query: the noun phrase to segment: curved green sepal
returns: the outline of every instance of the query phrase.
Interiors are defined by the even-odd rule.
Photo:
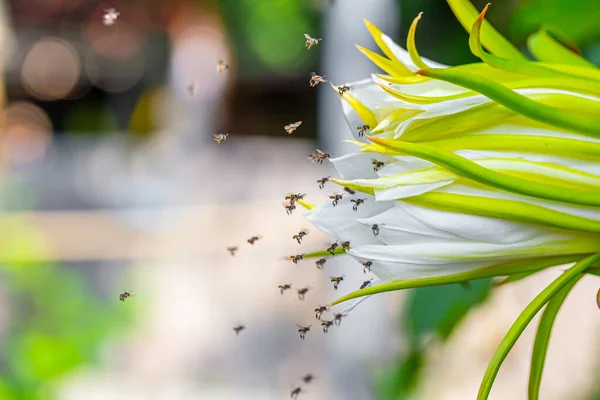
[[[415,41],[416,28],[420,19],[421,19],[423,13],[421,11],[413,21],[410,27],[407,38],[407,50],[414,64],[419,68],[424,69],[429,68],[422,60],[417,51]]]
[[[401,75],[413,75],[413,73],[396,57],[394,53],[383,40],[382,37],[384,35],[382,31],[377,28],[376,26],[366,19],[364,19],[364,23],[371,34],[373,38],[377,45],[390,61],[395,64],[397,69],[401,71]]]
[[[527,271],[529,272],[518,273],[507,277],[500,280],[496,282],[494,282],[494,286],[496,287],[503,286],[507,284],[517,282],[528,277],[532,275],[538,271]]]
[[[571,46],[571,49],[562,45],[562,44],[549,35],[546,28],[542,27],[536,32],[528,37],[527,42],[528,48],[537,59],[544,62],[575,65],[590,68],[596,68],[596,66],[584,58]]]
[[[403,77],[406,72],[401,68],[399,67],[399,63],[395,63],[384,57],[370,50],[358,45],[354,45],[358,50],[377,66],[384,71],[394,77]]]
[[[310,252],[303,255],[303,259],[318,258],[327,257],[332,255],[329,251],[325,249],[326,250],[319,250],[314,252]],[[345,252],[340,246],[333,251],[334,255],[338,255],[345,254]]]

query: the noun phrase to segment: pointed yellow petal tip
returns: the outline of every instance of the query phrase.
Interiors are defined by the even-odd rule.
[[[481,24],[485,18],[485,16],[489,7],[492,4],[488,2],[478,17],[475,23],[476,24]]]
[[[329,181],[336,184],[340,186],[346,186],[352,182],[348,180],[339,179],[335,178],[330,178]]]
[[[420,20],[422,16],[423,12],[420,12],[415,18],[411,24],[407,38],[407,50],[413,63],[418,67],[422,69],[426,69],[427,65],[423,62],[416,48],[415,39],[417,25]]]

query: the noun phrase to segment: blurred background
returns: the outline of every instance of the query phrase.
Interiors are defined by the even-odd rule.
[[[311,70],[340,84],[367,77],[375,68],[354,49],[355,43],[376,49],[362,21],[364,16],[402,44],[413,16],[425,11],[417,39],[421,55],[449,65],[472,62],[465,33],[444,1],[357,0],[0,0],[0,52],[2,61],[0,155],[0,399],[286,399],[307,372],[317,376],[299,397],[307,399],[473,399],[490,356],[515,318],[536,293],[561,271],[549,270],[491,293],[489,281],[381,295],[368,299],[326,335],[315,324],[313,308],[337,297],[326,276],[347,274],[340,293],[359,286],[365,278],[358,264],[339,256],[329,261],[322,272],[309,261],[295,265],[284,259],[289,255],[324,248],[329,239],[314,229],[300,248],[291,236],[309,226],[299,209],[289,217],[281,204],[286,192],[304,192],[310,202],[325,202],[331,190],[319,190],[315,181],[334,172],[330,165],[312,165],[306,158],[316,147],[340,155],[351,149],[340,142],[349,137],[337,94],[325,84],[309,88]],[[600,399],[600,320],[594,300],[598,282],[585,277],[569,297],[559,317],[550,346],[541,394],[544,399]],[[492,24],[525,51],[526,37],[546,22],[570,36],[593,63],[600,64],[599,8],[596,0],[511,0],[495,4],[488,16]],[[505,362],[492,392],[493,399],[524,399],[535,321]],[[312,288],[302,302],[293,290],[280,296],[277,285]],[[314,324],[305,341],[298,338],[295,324]],[[103,16],[109,7],[120,13],[112,25],[103,25]],[[306,51],[304,32],[324,41]],[[296,121],[304,122],[292,136],[286,134],[283,126]],[[219,146],[212,138],[217,133],[230,134]],[[229,71],[217,73],[218,59],[227,62]],[[253,247],[245,241],[256,234],[264,236]],[[247,328],[237,337],[231,329],[241,323]],[[228,254],[226,246],[240,246],[235,258]],[[128,290],[134,295],[121,303],[118,295]],[[486,1],[475,1],[480,10]]]

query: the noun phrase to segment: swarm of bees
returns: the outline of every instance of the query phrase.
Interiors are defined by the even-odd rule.
[[[311,87],[315,87],[320,83],[324,83],[329,81],[326,79],[326,76],[322,76],[318,75],[314,72],[311,72],[311,77],[309,82],[310,86]]]
[[[233,331],[237,334],[235,335],[239,335],[240,332],[246,328],[246,326],[244,325],[240,325],[233,327]]]
[[[334,320],[320,320],[323,332],[326,333],[328,333],[329,328],[334,325]]]
[[[219,144],[227,139],[227,136],[230,134],[213,134],[214,138],[215,141]]]
[[[326,176],[328,177],[324,177],[318,180],[317,179],[318,186],[319,184],[319,189],[323,189],[326,182],[328,182],[331,177],[332,176]],[[309,159],[311,159],[309,155]]]
[[[366,273],[368,269],[369,273],[371,271],[372,261],[367,261],[360,264],[364,265],[363,266],[363,272]]]
[[[118,17],[119,17],[120,13],[115,10],[117,9],[113,8],[109,8],[109,9],[104,10],[103,19],[103,24],[106,26],[111,26],[116,23]]]
[[[235,256],[235,251],[236,253],[239,249],[238,246],[229,246],[231,247],[227,247],[227,251],[232,255],[230,256]]]
[[[253,236],[247,240],[248,243],[252,245],[254,245],[254,243],[262,238],[262,236],[258,235],[257,236]]]
[[[332,157],[330,153],[323,152],[316,148],[316,152],[308,156],[308,159],[312,161],[311,162],[315,163],[322,164],[324,160],[329,158]],[[329,179],[329,178],[330,177],[326,178]]]
[[[294,264],[298,264],[298,261],[303,260],[304,254],[299,254],[297,255],[293,255],[289,257],[292,261]]]
[[[333,256],[335,256],[335,251],[339,245],[337,244],[339,243],[335,242],[326,250]]]
[[[317,269],[323,269],[325,264],[327,260],[324,258],[318,259],[320,260],[315,261],[315,263],[317,267]]]
[[[306,333],[309,332],[312,325],[304,326],[297,324],[296,325],[298,329],[299,335],[301,339],[305,339]]]
[[[305,47],[308,49],[310,49],[313,45],[317,46],[322,39],[323,38],[315,39],[317,38],[312,38],[310,35],[305,33],[304,36],[306,39]]]
[[[297,122],[289,124],[284,126],[285,131],[289,134],[288,135],[293,133],[302,123],[302,121],[297,121]]]
[[[380,228],[378,224],[373,224],[371,228],[374,235],[375,236],[377,236],[379,234],[379,230]]]
[[[357,127],[358,135],[359,137],[363,137],[366,132],[370,129],[370,126],[365,124],[366,125],[359,126]]]
[[[303,229],[291,238],[297,240],[298,244],[301,244],[303,237],[307,235],[310,231],[307,229]]]
[[[360,289],[364,289],[369,286],[370,286],[373,280],[373,278],[370,279],[365,281],[361,284]]]
[[[284,285],[279,285],[278,287],[280,290],[280,294],[283,295],[284,293],[284,291],[292,289],[291,288],[291,284],[282,284]]]
[[[217,72],[222,73],[227,72],[229,69],[229,65],[222,60],[219,60],[217,63]]]
[[[338,288],[338,287],[344,279],[346,275],[342,275],[337,277],[333,276],[328,277],[333,284],[334,290],[337,290]]]
[[[379,171],[385,164],[386,163],[373,159],[372,163],[374,171]]]
[[[304,287],[306,288],[297,289],[298,296],[299,300],[304,300],[306,295],[310,289],[309,287]]]
[[[360,199],[352,199],[351,202],[355,204],[353,206],[353,211],[355,211],[355,213],[358,209],[358,207],[361,203],[362,205],[366,199],[362,199],[358,198]]]
[[[316,307],[314,311],[315,311],[316,315],[316,319],[319,320],[323,313],[328,310],[328,308],[325,304],[324,306],[320,306]]]
[[[340,96],[344,95],[343,94],[351,89],[352,88],[346,85],[342,85],[344,86],[339,86],[337,89]]]
[[[131,291],[125,291],[119,295],[119,299],[124,302],[126,298],[127,298],[133,295]]]

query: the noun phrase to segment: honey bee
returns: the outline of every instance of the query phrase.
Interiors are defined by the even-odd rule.
[[[298,296],[299,300],[304,300],[305,298],[306,292],[307,294],[310,289],[309,287],[304,287],[306,288],[297,289]]]
[[[292,237],[293,239],[297,240],[298,243],[301,244],[303,237],[307,235],[310,231],[307,229],[302,229],[300,232]]]
[[[328,177],[324,177],[316,181],[318,182],[320,190],[321,189],[323,189],[326,182],[328,182],[331,177],[332,176],[326,176]]]
[[[339,246],[337,242],[336,242],[332,244],[327,250],[332,256],[335,256],[335,249]]]
[[[321,39],[323,38],[315,39],[317,38],[312,38],[310,35],[305,33],[304,36],[306,39],[305,47],[308,49],[309,49],[314,45],[318,45],[319,41],[323,40]]]
[[[363,282],[360,287],[360,289],[363,289],[371,285],[371,283],[373,279],[372,278],[368,280]]]
[[[337,88],[338,90],[339,95],[342,96],[345,92],[350,90],[351,88],[351,87],[344,85],[345,86],[340,86]]]
[[[293,255],[289,257],[295,265],[296,263],[297,265],[298,261],[303,260],[303,258],[304,254],[299,254],[297,255]]]
[[[374,235],[375,236],[377,236],[379,233],[379,228],[380,228],[378,224],[373,224],[371,228]]]
[[[325,264],[327,260],[324,258],[317,260],[315,263],[318,269],[323,269],[324,265]]]
[[[362,199],[358,198],[360,199],[351,199],[351,202],[354,203],[353,208],[353,209],[355,212],[359,209],[358,208],[359,205],[364,203],[366,199]]]
[[[334,320],[321,320],[321,324],[323,332],[326,333],[327,333],[330,327],[334,325]]]
[[[313,374],[309,373],[302,378],[302,379],[304,383],[309,384],[315,379],[315,376]]]
[[[213,134],[214,138],[215,141],[219,144],[227,139],[227,136],[230,134]]]
[[[217,63],[217,70],[220,74],[229,70],[229,65],[224,62],[223,60],[219,60]]]
[[[347,252],[350,248],[350,241],[345,241],[340,244],[343,251]]]
[[[366,132],[370,129],[370,126],[365,124],[366,125],[364,125],[357,127],[359,137],[363,137]]]
[[[295,202],[304,198],[305,196],[305,194],[301,193],[289,193],[285,195],[285,200],[289,200],[291,202]]]
[[[334,322],[336,326],[340,326],[341,324],[342,319],[348,315],[346,314],[339,313],[334,313]]]
[[[235,335],[239,335],[240,332],[246,328],[246,326],[244,325],[239,325],[235,327],[234,326],[233,331],[237,334]]]
[[[372,261],[368,261],[366,262],[360,263],[362,264],[364,268],[363,267],[363,272],[366,273],[368,269],[369,273],[371,271]]]
[[[355,190],[352,189],[347,187],[344,187],[344,191],[350,194],[350,195],[354,195],[356,193]]]
[[[280,294],[283,295],[284,293],[284,291],[291,289],[291,284],[282,284],[284,285],[279,285],[278,287],[280,290]]]
[[[247,241],[249,244],[254,245],[254,243],[262,238],[262,236],[256,235],[258,236],[253,236],[249,239]]]
[[[323,313],[323,312],[327,311],[328,307],[326,305],[324,306],[319,306],[314,310],[316,313],[316,319],[319,320]]]
[[[285,209],[286,209],[286,213],[289,215],[291,215],[296,208],[295,202],[289,201],[291,202],[284,202],[282,203]]]
[[[385,164],[386,163],[373,159],[372,163],[374,171],[379,171]]]
[[[328,82],[328,80],[324,78],[327,76],[323,76],[317,75],[315,72],[311,72],[311,77],[309,83],[310,83],[310,87],[316,87],[319,83],[323,82],[322,83]]]
[[[290,397],[293,399],[297,399],[299,395],[303,390],[302,387],[294,387],[296,388],[292,389]]]
[[[106,26],[110,26],[114,24],[120,14],[121,13],[117,12],[115,8],[110,8],[105,10],[104,9],[103,20],[103,24]]]
[[[344,280],[345,276],[346,275],[342,275],[337,277],[331,276],[329,276],[330,281],[333,283],[334,290],[337,290],[340,283]]]
[[[328,197],[331,199],[332,199],[332,205],[335,207],[343,197],[343,194],[335,194]]]
[[[133,296],[133,293],[130,291],[125,291],[119,295],[119,299],[122,301],[125,301],[125,299],[131,296]]]
[[[235,252],[237,252],[239,248],[237,247],[239,246],[229,246],[231,247],[227,247],[227,251],[230,252],[231,256],[235,256]]]
[[[317,148],[315,153],[308,156],[308,159],[312,161],[311,162],[315,163],[322,164],[324,160],[331,157],[331,155],[332,154],[323,152],[318,149]]]
[[[302,123],[302,121],[298,121],[285,126],[284,127],[285,131],[289,134],[292,134]]]
[[[312,325],[304,326],[297,324],[295,325],[298,327],[298,331],[301,339],[305,339],[305,336],[307,332],[309,332]]]

